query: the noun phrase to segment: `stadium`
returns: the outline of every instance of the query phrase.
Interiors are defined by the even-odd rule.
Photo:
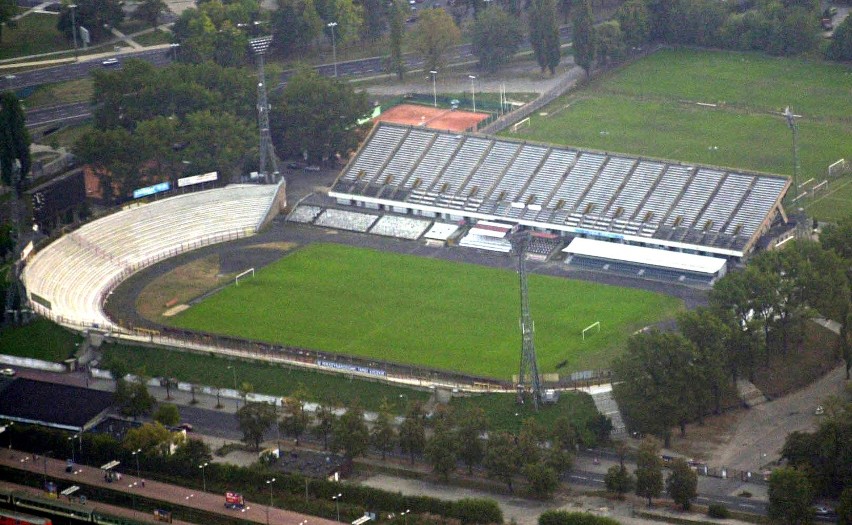
[[[443,254],[478,253],[501,268],[514,268],[511,239],[520,230],[532,230],[526,256],[533,261],[548,261],[554,274],[565,277],[569,267],[664,284],[686,285],[704,289],[750,253],[774,226],[787,222],[781,202],[791,182],[783,177],[677,163],[379,122],[327,191],[310,194],[288,209],[285,182],[274,185],[241,184],[136,203],[65,234],[29,255],[22,277],[32,310],[56,322],[81,331],[94,330],[122,339],[241,357],[256,357],[301,367],[419,385],[427,384],[474,390],[512,388],[508,374],[467,369],[435,360],[431,367],[429,349],[421,349],[419,360],[364,354],[337,340],[320,347],[291,345],[288,340],[252,339],[244,335],[201,328],[186,330],[167,326],[137,327],[106,314],[104,304],[123,281],[152,265],[204,247],[237,241],[273,228],[302,228],[299,234],[326,238],[330,229],[357,239],[377,239],[377,249],[411,251],[414,244]],[[644,326],[634,319],[618,327],[623,337]],[[576,379],[589,371],[570,367],[564,377]],[[544,355],[550,372],[559,369],[555,355]],[[511,284],[511,310],[516,313],[517,284]],[[501,343],[509,351],[517,363],[517,342]],[[507,321],[517,333],[515,313]],[[585,326],[599,318],[576,319]],[[570,327],[574,338],[579,339],[579,328]],[[651,325],[663,319],[649,317]]]

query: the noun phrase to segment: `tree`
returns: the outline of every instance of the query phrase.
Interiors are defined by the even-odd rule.
[[[554,445],[563,450],[573,452],[575,451],[578,443],[578,435],[576,430],[568,417],[563,415],[556,419],[551,427],[551,435]]]
[[[264,433],[276,422],[276,415],[273,405],[263,402],[247,402],[237,410],[236,416],[240,429],[243,434],[242,441],[251,446],[257,451],[263,438]]]
[[[307,430],[310,423],[310,416],[305,409],[304,402],[306,395],[303,385],[301,385],[289,396],[284,398],[282,406],[282,417],[279,423],[280,431],[295,438],[295,443],[298,447],[300,438]]]
[[[666,490],[675,503],[679,504],[685,512],[690,509],[691,504],[691,500],[697,497],[697,474],[690,467],[685,460],[681,458],[676,458],[670,466],[671,471],[666,480]]]
[[[841,494],[836,510],[838,519],[838,525],[852,525],[852,486],[850,486],[845,488]]]
[[[137,379],[127,384],[124,393],[123,403],[120,403],[120,410],[123,415],[135,418],[147,413],[152,409],[156,401],[149,392],[143,377],[137,377]],[[117,388],[116,393],[119,393]]]
[[[611,419],[603,414],[597,413],[586,421],[586,427],[589,432],[594,438],[594,443],[588,443],[592,446],[598,446],[603,445],[609,442],[610,437],[613,427]]]
[[[473,467],[481,463],[485,454],[485,447],[481,436],[487,429],[487,421],[485,417],[484,410],[480,407],[472,407],[467,412],[460,415],[459,420],[459,425],[457,430],[458,454],[459,459],[468,467],[468,473],[472,475]]]
[[[164,456],[169,453],[169,446],[171,439],[171,433],[160,422],[156,421],[153,423],[145,423],[138,427],[129,429],[122,441],[122,446],[127,450],[131,451],[142,450],[142,454]]]
[[[124,19],[124,12],[120,0],[75,0],[74,20],[78,28],[82,26],[89,30],[93,43],[111,37],[111,28],[120,24]],[[56,29],[63,33],[69,41],[73,39],[72,31],[73,27],[71,12],[69,1],[61,6]]]
[[[507,13],[498,7],[491,7],[480,12],[473,25],[472,32],[472,46],[473,54],[477,56],[481,68],[488,72],[493,73],[503,64],[508,62],[517,51],[523,37],[520,27]]]
[[[324,404],[320,404],[317,408],[315,415],[316,422],[313,428],[313,434],[323,439],[323,448],[328,450],[329,442],[329,438],[335,425],[336,417],[331,408]]]
[[[538,525],[617,525],[619,522],[611,518],[595,516],[587,512],[571,512],[559,510],[547,510],[539,516]]]
[[[696,378],[701,381],[699,388],[696,388],[696,414],[700,422],[711,404],[714,413],[721,413],[722,395],[729,389],[731,382],[726,381],[726,354],[731,334],[730,327],[719,318],[716,312],[707,308],[695,308],[697,309],[684,312],[678,316],[678,327],[683,336],[693,343],[697,351],[697,359],[696,363],[699,368]]]
[[[624,41],[628,46],[635,47],[642,46],[648,42],[650,34],[650,15],[647,4],[644,0],[628,0],[619,7],[615,14],[615,18],[618,22],[624,36]]]
[[[613,62],[617,62],[624,58],[626,51],[623,33],[617,21],[608,21],[601,24],[595,28],[595,46],[596,57],[599,62],[605,65]]]
[[[824,249],[835,252],[845,263],[848,289],[848,296],[852,301],[852,214],[825,228],[820,235],[820,242]],[[852,332],[852,306],[847,302],[847,312],[845,316],[834,320],[841,324],[840,333],[840,352],[846,363],[846,380],[850,379],[850,369],[852,369]],[[847,18],[845,23],[849,24],[852,18]]]
[[[19,101],[15,94],[10,92],[2,92],[0,96],[0,172],[3,184],[13,187],[19,197],[23,189],[23,185],[30,170],[31,162],[29,150],[31,139],[25,125],[26,118]],[[13,177],[14,171],[19,171],[18,177]]]
[[[548,69],[552,76],[561,59],[561,54],[555,0],[532,0],[528,17],[530,41],[536,60],[541,69],[542,73]]]
[[[238,181],[243,174],[249,162],[253,161],[257,154],[256,145],[257,128],[256,123],[247,121],[229,113],[214,113],[208,110],[187,115],[185,131],[185,140],[189,143],[184,152],[193,159],[193,167],[200,172],[217,171],[224,177]]]
[[[685,424],[694,413],[696,404],[694,386],[698,381],[695,368],[696,354],[694,345],[679,334],[653,331],[633,335],[628,341],[627,352],[614,361],[613,370],[619,381],[614,388],[614,394],[631,428],[661,437],[668,445],[673,425],[680,425],[682,435],[685,431]]]
[[[575,63],[583,69],[588,77],[591,71],[594,62],[595,54],[595,45],[596,41],[594,23],[591,6],[591,0],[575,0],[575,5],[572,11],[572,22],[573,30],[572,47]]]
[[[381,451],[383,461],[386,457],[386,453],[392,451],[396,441],[396,431],[393,425],[390,410],[386,402],[383,402],[372,429],[371,436],[371,442],[377,449]]]
[[[461,38],[460,31],[448,13],[442,9],[430,8],[421,12],[419,19],[412,33],[412,40],[415,51],[420,55],[424,62],[423,69],[427,71],[441,69],[445,64],[446,56],[449,50],[460,42]]]
[[[365,453],[368,447],[370,437],[368,428],[364,420],[364,413],[357,400],[353,401],[342,416],[336,420],[332,435],[331,448],[335,453],[342,450],[343,456],[350,460]]]
[[[663,487],[662,463],[659,453],[659,445],[657,441],[652,438],[645,438],[640,445],[637,460],[637,467],[635,472],[636,482],[636,495],[647,498],[648,506],[652,507],[652,499],[661,495]]]
[[[834,29],[833,37],[831,42],[826,50],[826,57],[832,60],[841,61],[845,61],[852,60],[852,18],[847,17]]]
[[[423,452],[426,443],[425,430],[421,405],[418,403],[413,404],[410,408],[404,420],[400,426],[399,433],[399,441],[401,452],[409,454],[411,463],[413,464],[415,455]]]
[[[305,156],[316,160],[330,158],[338,154],[344,156],[357,147],[357,132],[356,121],[368,113],[370,107],[364,92],[356,93],[350,84],[333,78],[323,77],[311,69],[301,69],[291,77],[279,96],[272,96],[272,137],[279,154],[293,156]]]
[[[162,13],[168,8],[166,4],[163,0],[143,0],[137,7],[133,14],[133,17],[144,22],[147,22],[151,27],[156,28],[159,24],[159,19]]]
[[[278,9],[272,15],[273,46],[281,51],[286,55],[290,55],[299,50],[305,49],[321,35],[324,24],[317,11],[314,0],[278,0]]]
[[[450,473],[454,471],[457,461],[456,451],[457,445],[456,439],[448,426],[442,423],[437,425],[434,430],[431,438],[427,440],[425,451],[426,459],[436,472],[446,481]]]
[[[174,145],[180,143],[183,139],[180,127],[180,122],[176,119],[163,116],[158,116],[141,122],[137,125],[134,135],[142,149],[139,157],[151,161],[144,171],[152,179],[158,182],[171,181],[176,184],[177,180],[182,174],[184,165],[180,162],[183,158],[182,152],[175,151]]]
[[[535,497],[542,499],[549,499],[553,494],[559,485],[559,479],[556,471],[550,466],[542,462],[526,464],[523,468],[523,473],[527,480],[529,486],[530,494]]]
[[[326,0],[326,17],[321,14],[326,23],[331,22],[337,22],[337,26],[333,28],[326,26],[324,30],[329,42],[331,42],[331,31],[335,31],[335,39],[338,44],[345,44],[356,41],[359,36],[363,22],[363,11],[362,6],[355,3],[351,0]]]
[[[379,0],[361,0],[362,13],[363,19],[362,29],[363,37],[368,40],[374,41],[379,39],[386,29],[388,22],[388,9],[383,1]]]
[[[490,477],[498,479],[507,485],[510,492],[514,492],[513,483],[515,477],[520,472],[523,459],[515,442],[515,438],[512,434],[505,432],[498,432],[489,436],[484,463]]]
[[[388,9],[389,41],[390,54],[388,61],[387,68],[389,72],[396,74],[398,80],[403,80],[406,68],[406,63],[403,54],[403,44],[405,33],[405,25],[407,4],[402,0],[393,0]]]
[[[154,420],[165,426],[174,426],[178,424],[180,420],[180,414],[176,405],[169,403],[161,403],[154,415]]]
[[[633,490],[635,483],[635,479],[623,465],[614,465],[608,469],[604,481],[607,491],[611,492],[617,495],[618,499],[624,499],[625,494]]]
[[[3,27],[9,24],[13,17],[18,13],[17,8],[17,3],[13,0],[0,0],[0,43],[2,43]]]
[[[813,512],[811,505],[813,498],[813,493],[811,485],[804,473],[792,468],[774,469],[769,479],[768,499],[769,497],[768,516],[773,522],[785,525],[804,525],[812,522]]]
[[[194,472],[201,463],[212,461],[212,456],[210,446],[200,439],[186,439],[176,448],[173,459],[183,464],[184,467]]]

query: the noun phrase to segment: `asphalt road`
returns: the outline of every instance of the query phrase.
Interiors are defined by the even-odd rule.
[[[39,108],[27,111],[26,116],[26,126],[29,128],[48,126],[51,124],[64,124],[88,118],[92,115],[91,106],[88,102],[75,103]]]

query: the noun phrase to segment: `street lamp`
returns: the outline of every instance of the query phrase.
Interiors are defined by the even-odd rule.
[[[231,365],[230,364],[227,368],[232,370],[233,374],[233,378],[234,388],[235,393],[238,393],[237,387],[237,383],[236,372],[235,366]],[[239,408],[239,402],[238,395],[236,399],[235,397],[235,403],[237,408]]]
[[[405,525],[408,525],[408,521],[407,517],[410,512],[410,509],[406,509],[405,512],[402,513],[405,519]]]
[[[432,70],[428,72],[430,73],[432,77],[433,89],[434,107],[437,107],[437,103],[436,84],[436,79],[437,71],[433,70]]]
[[[136,517],[136,494],[135,490],[134,490],[137,485],[137,481],[133,483],[128,485],[128,489],[129,488],[132,495],[133,505],[133,512],[134,520]]]
[[[206,492],[206,474],[205,470],[209,463],[207,462],[206,462],[199,466],[202,472],[203,482],[203,491]]]
[[[141,479],[140,471],[139,458],[139,453],[140,455],[142,449],[140,448],[132,452],[132,454],[135,457],[137,469],[137,479]]]
[[[76,464],[76,460],[75,451],[74,441],[78,436],[79,435],[74,435],[72,436],[67,438],[71,446],[72,456],[72,463]]]
[[[75,11],[78,6],[72,3],[68,6],[71,10],[72,24],[72,31],[75,53],[75,60],[77,57],[78,50],[77,35],[77,31],[75,15]]]
[[[327,25],[331,30],[333,49],[334,74],[335,78],[338,76],[337,71],[336,48],[335,27],[339,24],[336,22],[329,22]]]
[[[266,484],[270,485],[269,486],[270,492],[270,502],[267,508],[266,517],[266,521],[267,525],[269,525],[270,521],[269,515],[271,507],[273,506],[273,492],[272,485],[276,480],[276,478],[270,478],[272,479],[266,480]]]
[[[340,521],[339,502],[340,498],[342,497],[342,493],[338,493],[337,495],[332,497],[332,498],[335,502],[337,518],[338,523]]]
[[[473,112],[475,113],[476,111],[475,98],[475,84],[476,76],[472,75],[468,75],[471,80],[472,100]]]
[[[180,46],[180,44],[178,43],[171,43],[169,47],[171,48],[173,56],[173,61],[176,61],[176,56],[177,50]]]

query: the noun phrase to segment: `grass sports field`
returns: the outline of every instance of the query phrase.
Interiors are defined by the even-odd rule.
[[[170,320],[176,326],[391,361],[460,371],[507,380],[518,368],[520,340],[518,325],[519,304],[516,272],[331,244],[307,245],[256,273],[256,277],[228,287]],[[678,299],[649,292],[544,276],[530,276],[530,305],[536,325],[536,342],[541,372],[555,372],[564,361],[563,372],[607,367],[632,331],[670,317],[683,306]],[[581,340],[581,329],[600,320],[601,332]]]
[[[790,175],[793,171],[791,132],[780,114],[788,104],[799,116],[799,152],[801,168],[800,183],[812,178],[825,179],[829,164],[841,158],[852,159],[852,107],[849,103],[849,94],[852,89],[852,66],[742,53],[688,50],[663,50],[593,82],[586,88],[562,97],[532,116],[530,126],[507,136],[602,150]],[[834,220],[852,212],[851,190],[842,190],[852,177],[831,184],[840,194],[830,193],[825,204],[807,202],[806,206],[821,220]]]

